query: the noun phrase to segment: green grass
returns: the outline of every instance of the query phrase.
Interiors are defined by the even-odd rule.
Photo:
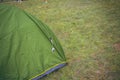
[[[45,23],[50,26],[50,27],[56,35],[61,43],[65,52],[66,57],[68,61],[68,65],[62,69],[58,71],[53,73],[42,79],[43,80],[120,80],[120,51],[116,49],[115,44],[120,43],[120,4],[119,6],[120,1],[118,0],[66,0],[48,0],[48,4],[43,3],[43,1],[39,0],[26,0],[28,1],[24,1],[20,4],[16,2],[5,2],[8,4],[15,5],[34,15]]]

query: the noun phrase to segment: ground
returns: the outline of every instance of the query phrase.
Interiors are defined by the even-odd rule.
[[[119,78],[120,72],[120,4],[120,0],[48,0],[48,3],[45,3],[41,0],[26,0],[20,3],[9,1],[11,2],[5,2],[3,3],[8,4],[15,5],[23,9],[36,17],[48,25],[56,35],[62,45],[65,52],[66,57],[68,61],[68,65],[58,71],[53,73],[42,79],[43,80],[120,80],[120,76]]]

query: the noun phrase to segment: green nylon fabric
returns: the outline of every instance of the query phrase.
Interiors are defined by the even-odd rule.
[[[57,64],[60,64],[61,62],[65,62],[66,60],[63,49],[62,48],[59,42],[53,33],[48,27],[48,26],[43,23],[39,20],[37,19],[33,16],[29,14],[24,11],[13,6],[2,4],[0,6],[0,80],[27,80],[37,75],[42,73],[46,70]],[[55,49],[55,51],[52,51],[53,46]],[[51,41],[52,39],[53,43]]]

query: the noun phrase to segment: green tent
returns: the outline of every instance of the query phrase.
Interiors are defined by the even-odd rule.
[[[29,14],[24,11],[13,6],[2,4],[0,6],[0,80],[36,80],[40,79],[44,76],[66,65],[66,60],[63,49],[62,48],[59,42],[53,33],[48,27],[48,26],[43,23],[39,20],[37,19],[33,16]]]

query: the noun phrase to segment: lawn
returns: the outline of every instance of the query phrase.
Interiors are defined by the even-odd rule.
[[[56,35],[58,38],[65,52],[66,57],[68,61],[68,65],[65,67],[56,72],[55,72],[40,80],[120,80],[120,4],[120,0],[48,0],[47,4],[42,1],[44,0],[26,0],[21,3],[18,3],[14,1],[4,2],[5,4],[9,4],[17,6],[21,8],[35,16],[42,21],[48,25]]]

